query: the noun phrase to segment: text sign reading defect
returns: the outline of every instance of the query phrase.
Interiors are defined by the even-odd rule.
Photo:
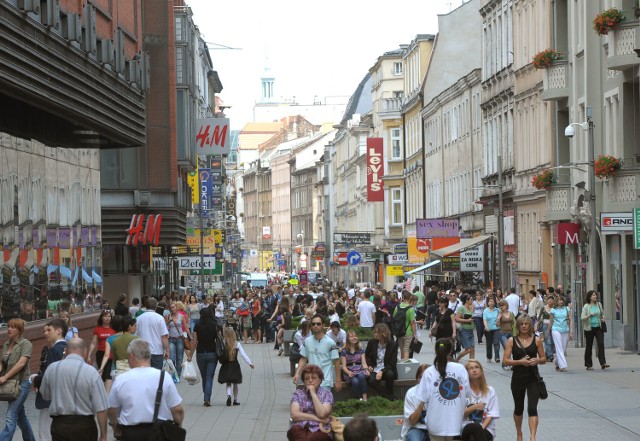
[[[484,247],[480,245],[479,247],[471,249],[465,251],[460,253],[460,272],[478,272],[483,271],[484,267]]]
[[[202,269],[200,256],[190,256],[188,257],[181,257],[178,259],[179,263],[179,270],[191,270]],[[216,269],[216,261],[215,256],[211,255],[205,255],[203,261],[203,265],[204,269]]]

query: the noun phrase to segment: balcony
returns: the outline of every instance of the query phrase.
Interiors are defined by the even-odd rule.
[[[607,64],[608,69],[615,70],[624,70],[630,67],[640,64],[640,59],[634,50],[640,49],[640,32],[637,32],[640,21],[636,19],[634,20],[625,20],[614,30],[609,32],[606,41],[608,45]]]
[[[556,61],[550,66],[544,69],[543,74],[543,90],[542,99],[546,101],[555,101],[569,97],[570,67],[568,61],[563,60],[561,61]]]
[[[385,98],[380,100],[380,111],[379,115],[381,119],[393,119],[400,118],[400,111],[402,107],[403,97],[397,97],[395,98]]]
[[[637,200],[638,188],[638,173],[636,169],[623,169],[618,172],[617,176],[607,179],[604,183],[603,194],[607,195],[606,202],[609,208],[614,209],[623,208],[617,205],[623,203],[625,207],[631,204],[635,204]]]
[[[568,184],[554,184],[551,189],[547,191],[547,221],[555,221],[570,219],[570,209],[572,204],[571,191],[571,186]]]

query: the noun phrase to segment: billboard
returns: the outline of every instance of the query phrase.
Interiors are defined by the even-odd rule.
[[[383,138],[367,138],[367,170],[367,202],[384,202],[384,192],[382,178],[384,173],[383,166]]]
[[[199,176],[200,187],[201,209],[204,212],[208,211],[212,209],[212,190],[211,173],[210,169],[204,168],[198,170]]]
[[[416,236],[420,238],[447,237],[459,237],[459,223],[458,219],[416,219]]]
[[[208,118],[206,119],[197,119],[195,137],[196,150],[198,155],[229,155],[231,147],[230,123],[228,118]]]

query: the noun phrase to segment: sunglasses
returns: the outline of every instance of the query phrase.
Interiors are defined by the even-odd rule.
[[[311,325],[314,326],[322,326],[322,322],[311,322]]]

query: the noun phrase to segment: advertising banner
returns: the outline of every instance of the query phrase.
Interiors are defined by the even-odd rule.
[[[333,237],[334,239],[334,244],[338,244],[345,245],[347,244],[352,245],[371,245],[371,233],[343,232],[345,233],[334,233]]]
[[[404,276],[403,266],[399,265],[387,265],[386,268],[386,272],[387,276],[393,277],[394,276]]]
[[[201,269],[201,256],[187,256],[185,257],[179,257],[178,260],[180,270],[197,270]],[[215,268],[216,260],[214,256],[210,255],[205,255],[203,261],[204,269],[211,269]]]
[[[212,188],[211,173],[210,169],[202,168],[204,169],[199,169],[200,194],[201,202],[201,209],[204,213],[212,209]]]
[[[382,178],[384,172],[383,167],[383,138],[367,138],[367,198],[368,202],[384,202],[384,192]]]
[[[629,212],[603,212],[601,215],[601,230],[603,234],[616,234],[622,232],[629,232],[633,231],[633,213]]]
[[[579,244],[580,242],[579,236],[580,228],[580,224],[576,223],[557,223],[557,244]]]
[[[271,230],[270,226],[263,226],[262,229],[262,238],[266,240],[271,239]]]
[[[416,219],[416,237],[421,238],[446,237],[459,237],[459,221],[456,219]]]
[[[636,249],[640,249],[640,208],[634,208],[634,248]]]
[[[484,246],[479,246],[476,248],[470,249],[465,251],[461,253],[460,258],[460,272],[478,272],[483,271],[484,267]]]
[[[208,118],[206,119],[197,119],[195,137],[196,150],[199,155],[229,155],[231,146],[230,123],[229,118]]]
[[[431,248],[431,244],[429,239],[418,239],[415,237],[410,236],[407,238],[408,246],[408,262],[414,264],[422,264],[429,259],[429,252]]]

